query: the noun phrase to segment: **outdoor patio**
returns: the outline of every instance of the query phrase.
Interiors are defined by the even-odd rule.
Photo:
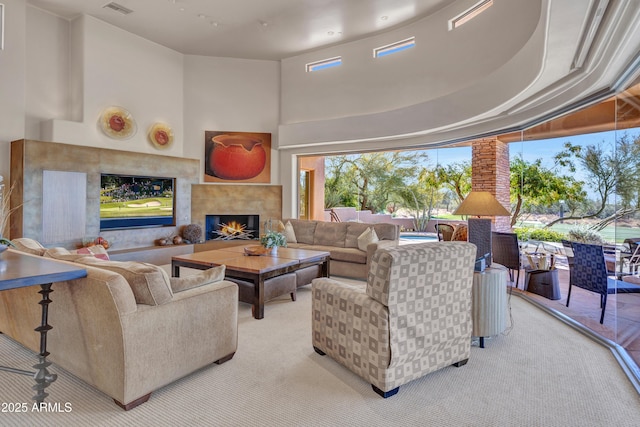
[[[600,306],[600,295],[574,286],[571,295],[570,306],[566,307],[569,279],[569,267],[561,263],[557,266],[561,296],[560,300],[551,300],[533,293],[523,291],[525,280],[525,272],[521,270],[518,289],[514,288],[514,284],[510,283],[512,292],[525,292],[529,297],[550,308],[562,313],[587,327],[595,332],[625,348],[631,358],[640,366],[640,293],[630,293],[612,294],[608,296],[607,305],[603,324],[599,323],[601,311]]]

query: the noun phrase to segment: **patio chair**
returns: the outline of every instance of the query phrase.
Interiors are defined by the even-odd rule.
[[[575,286],[600,294],[602,311],[601,312],[600,323],[603,323],[607,299],[607,294],[622,293],[640,293],[640,286],[630,281],[625,281],[615,280],[615,277],[608,277],[603,246],[572,242],[563,240],[562,242],[565,249],[570,270],[570,274],[569,287],[566,306],[568,307],[571,295],[572,287]]]
[[[437,232],[439,242],[440,241],[451,241],[454,231],[454,227],[448,224],[436,224],[435,228]]]
[[[640,269],[640,238],[628,238],[623,241],[629,248],[629,252],[621,254],[621,272],[625,271],[625,267],[628,273],[637,275]]]
[[[493,262],[500,264],[507,268],[509,271],[510,281],[514,283],[514,271],[517,272],[515,283],[516,288],[518,287],[520,271],[522,266],[520,254],[520,249],[518,239],[516,233],[502,232],[492,232],[492,248]]]
[[[586,290],[600,294],[600,300],[601,312],[600,323],[603,323],[606,308],[607,296],[609,292],[608,285],[608,277],[604,254],[602,246],[567,241],[563,240],[563,245],[567,251],[567,257],[570,270],[570,278],[566,306],[569,306],[573,286],[577,286]]]

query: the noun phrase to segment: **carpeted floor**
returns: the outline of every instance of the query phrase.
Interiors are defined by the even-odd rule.
[[[240,304],[239,347],[235,357],[225,364],[208,367],[153,393],[148,402],[128,412],[123,411],[108,397],[54,366],[60,378],[49,389],[49,401],[67,412],[39,413],[31,411],[32,380],[28,377],[1,372],[0,401],[0,425],[23,426],[243,426],[484,426],[640,426],[640,399],[609,351],[516,296],[510,298],[514,323],[509,333],[488,340],[484,349],[473,346],[469,363],[462,368],[449,367],[402,386],[397,395],[385,400],[376,395],[368,384],[327,357],[318,356],[311,347],[310,330],[311,288],[299,289],[296,303],[284,297],[266,304],[264,320],[253,320],[249,304]],[[6,365],[28,370],[34,362],[34,355],[0,334],[0,361]],[[28,403],[27,413],[9,413],[9,403]]]

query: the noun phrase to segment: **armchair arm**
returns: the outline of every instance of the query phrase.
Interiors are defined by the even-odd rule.
[[[327,354],[363,378],[371,381],[372,371],[383,375],[390,362],[389,317],[387,308],[377,301],[371,298],[361,289],[327,278],[319,278],[312,281],[312,336],[313,346]]]
[[[379,241],[368,244],[367,248],[366,265],[367,266],[366,271],[369,271],[370,262],[373,256],[378,249],[385,248],[396,247],[398,244],[398,240],[379,240]]]
[[[171,302],[157,306],[139,305],[137,311],[122,318],[125,355],[124,360],[125,378],[129,379],[121,402],[125,403],[144,395],[206,365],[232,355],[237,347],[238,286],[232,282],[224,280],[182,291],[175,294]]]

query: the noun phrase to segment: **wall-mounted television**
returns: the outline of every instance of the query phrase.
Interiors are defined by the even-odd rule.
[[[131,228],[172,226],[176,225],[175,190],[175,178],[109,174],[101,174],[100,205],[100,230]]]

